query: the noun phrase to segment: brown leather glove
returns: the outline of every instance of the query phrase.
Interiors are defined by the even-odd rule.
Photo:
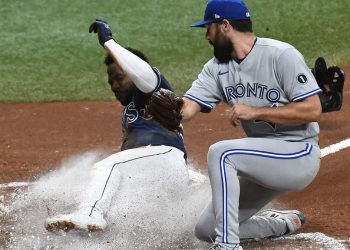
[[[181,130],[180,126],[182,118],[181,111],[183,104],[182,98],[178,96],[173,92],[169,90],[165,89],[161,89],[158,91],[153,93],[149,100],[149,101],[145,108],[145,116],[150,118],[156,121],[162,125],[162,126],[171,131],[179,131]]]

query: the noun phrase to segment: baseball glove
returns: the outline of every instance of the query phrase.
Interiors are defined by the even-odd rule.
[[[320,57],[315,61],[315,66],[312,70],[312,74],[313,73],[319,86],[323,91],[319,95],[322,107],[322,112],[328,112],[337,111],[341,109],[343,101],[343,90],[345,79],[345,75],[344,71],[337,66],[332,66],[327,68],[326,62],[325,62],[324,58]]]
[[[181,131],[180,125],[182,118],[181,111],[183,104],[183,100],[173,92],[169,90],[165,89],[161,89],[158,91],[153,93],[149,100],[149,101],[145,108],[145,116],[150,118],[156,121],[162,125],[162,126],[171,131]]]

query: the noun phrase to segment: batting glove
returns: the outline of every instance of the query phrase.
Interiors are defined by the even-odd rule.
[[[112,32],[107,22],[103,20],[99,19],[97,19],[90,25],[89,29],[89,33],[91,33],[93,32],[98,34],[99,43],[103,48],[106,41],[113,39],[112,34]]]

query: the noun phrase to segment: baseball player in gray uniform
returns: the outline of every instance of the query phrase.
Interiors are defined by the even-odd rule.
[[[256,37],[253,33],[249,10],[242,0],[213,0],[208,2],[203,20],[191,25],[195,27],[206,27],[206,38],[214,49],[214,57],[206,63],[202,71],[184,96],[185,103],[182,112],[184,120],[189,120],[199,112],[210,112],[219,102],[224,102],[231,106],[229,119],[233,126],[241,125],[246,133],[247,138],[220,141],[210,146],[207,158],[209,175],[212,191],[212,200],[204,210],[196,227],[196,236],[202,240],[215,241],[211,249],[240,249],[240,238],[256,238],[286,235],[294,232],[304,224],[305,220],[304,216],[300,211],[294,210],[281,211],[269,209],[261,210],[275,197],[288,191],[303,189],[312,182],[318,172],[320,164],[320,150],[318,144],[319,127],[317,123],[321,113],[321,107],[318,95],[320,90],[311,71],[305,63],[302,55],[292,45],[272,39]]]

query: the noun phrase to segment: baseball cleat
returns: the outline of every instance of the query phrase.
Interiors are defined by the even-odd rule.
[[[238,244],[237,243],[234,247],[228,248],[224,246],[219,244],[220,243],[215,243],[208,249],[211,250],[243,250],[243,248]]]
[[[300,227],[304,225],[306,221],[305,216],[303,213],[297,210],[282,210],[266,209],[257,214],[257,215],[261,216],[274,218],[278,220],[281,220],[285,222],[287,227],[286,232],[282,234],[283,236],[291,234],[297,231]]]
[[[79,210],[76,212],[69,214],[60,215],[45,219],[44,225],[47,230],[51,232],[56,232],[60,230],[67,232],[71,230],[86,231],[86,232],[103,231],[107,227],[107,223],[103,217],[103,215],[95,210],[90,216],[90,213],[91,209],[87,210],[86,209],[82,210]]]

